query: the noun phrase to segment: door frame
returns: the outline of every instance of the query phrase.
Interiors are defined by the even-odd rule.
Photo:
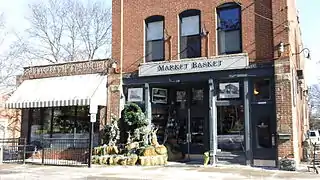
[[[179,84],[179,86],[175,86],[173,87],[175,95],[172,97],[176,98],[176,92],[180,90],[182,90],[186,92],[186,105],[185,109],[186,113],[186,134],[185,134],[187,142],[187,146],[186,153],[188,154],[195,154],[203,156],[203,153],[193,153],[191,145],[192,143],[191,128],[192,130],[191,118],[196,116],[193,111],[192,106],[193,101],[192,96],[192,89],[195,88],[199,89],[203,89],[203,107],[208,107],[208,102],[205,100],[209,97],[208,92],[208,84],[205,82],[202,82],[198,83],[191,83]],[[208,119],[209,119],[208,115],[209,107],[208,110],[204,110],[203,117],[204,117],[203,134],[203,139],[202,137],[203,145],[203,150],[205,153],[205,149],[209,146],[208,136],[209,134],[208,125]],[[173,101],[176,102],[176,99]]]
[[[262,166],[277,167],[278,161],[278,153],[277,130],[276,112],[275,93],[275,86],[273,77],[256,77],[258,78],[253,78],[249,81],[249,85],[251,94],[250,99],[250,115],[251,123],[250,127],[252,135],[251,142],[251,166]],[[258,149],[256,141],[257,135],[256,131],[257,121],[256,116],[260,113],[258,112],[264,111],[265,107],[271,114],[270,119],[270,132],[271,148],[262,149]],[[269,79],[270,87],[270,98],[268,99],[255,101],[253,92],[254,88],[254,81],[261,79]]]

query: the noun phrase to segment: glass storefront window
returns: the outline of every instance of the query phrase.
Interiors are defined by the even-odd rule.
[[[90,125],[91,124],[86,122],[90,122],[90,116],[88,116],[89,112],[89,108],[87,107],[79,107],[77,110],[77,115],[75,123],[75,131],[78,133],[82,133],[89,132]]]
[[[76,107],[57,107],[59,108],[54,108],[54,114],[53,121],[52,126],[53,124],[53,129],[52,133],[73,133],[75,116],[76,115],[75,112]]]
[[[242,105],[232,105],[230,106],[219,106],[218,109],[218,123],[217,127],[218,141],[218,148],[222,150],[223,151],[243,151],[244,137],[244,109]]]
[[[31,124],[31,141],[41,137],[49,138],[50,137],[56,137],[60,136],[59,134],[89,133],[90,125],[89,106],[71,106],[69,107],[42,108],[32,109],[31,111],[32,115]],[[94,131],[97,132],[99,131],[100,113],[97,113],[97,121],[95,124]]]
[[[269,100],[271,99],[271,86],[270,79],[258,79],[253,81],[253,95],[254,101]]]

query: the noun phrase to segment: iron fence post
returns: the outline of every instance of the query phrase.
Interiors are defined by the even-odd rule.
[[[25,164],[26,154],[26,140],[27,139],[23,138],[23,164]]]
[[[92,152],[93,152],[93,141],[94,127],[94,122],[91,122],[90,136],[89,141],[89,155],[88,164],[88,168],[91,168]]]
[[[42,160],[41,164],[44,165],[44,161],[45,151],[44,149],[46,148],[42,147],[42,151],[41,156]]]
[[[0,145],[0,164],[4,163],[3,162],[3,145]]]

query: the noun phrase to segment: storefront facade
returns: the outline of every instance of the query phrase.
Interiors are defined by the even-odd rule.
[[[297,15],[291,12],[278,10],[287,7],[295,9],[288,1],[284,0],[280,3],[273,1],[258,2],[254,1],[199,1],[176,1],[158,6],[151,0],[138,2],[113,1],[113,37],[112,56],[118,61],[123,78],[119,85],[123,85],[123,92],[126,102],[135,102],[143,108],[151,122],[159,128],[158,137],[160,142],[168,142],[177,144],[183,153],[189,158],[202,157],[203,153],[208,151],[219,160],[223,159],[225,153],[232,160],[238,163],[259,166],[278,166],[278,160],[289,155],[298,163],[302,157],[302,143],[304,134],[308,128],[306,85],[302,76],[304,67],[304,58],[297,53],[302,49],[300,35],[294,42],[291,38],[292,34],[287,35],[286,30],[281,31],[281,21],[267,21],[274,16],[285,21],[289,18]],[[262,7],[267,7],[275,11],[261,11],[263,17],[268,17],[268,19],[259,19],[253,12]],[[296,28],[294,32],[296,36],[300,30]]]
[[[273,161],[277,158],[277,153],[275,141],[276,135],[274,84],[274,69],[272,64],[268,64],[260,65],[260,67],[248,66],[248,56],[245,54],[239,54],[233,57],[223,56],[207,59],[193,60],[174,62],[163,62],[151,64],[141,64],[138,75],[124,78],[124,92],[127,102],[132,102],[140,104],[146,111],[148,116],[153,124],[159,127],[158,136],[160,142],[168,141],[175,142],[190,159],[210,150],[214,150],[217,155],[217,151],[238,153],[247,159],[238,159],[239,163],[244,164],[251,158]],[[182,70],[180,67],[184,67],[189,70]],[[170,131],[170,124],[174,124]],[[195,72],[191,72],[193,67]],[[210,65],[218,62],[216,65]]]
[[[21,120],[21,138],[26,138],[28,144],[38,145],[44,139],[50,139],[51,146],[54,147],[54,140],[65,139],[67,143],[67,139],[89,139],[90,125],[90,114],[95,113],[91,111],[95,109],[96,119],[94,127],[94,145],[100,144],[100,131],[106,122],[107,86],[108,80],[107,76],[110,60],[97,60],[95,61],[86,61],[39,66],[26,67],[22,76],[18,76],[18,87],[6,102],[6,107],[10,109],[19,109],[22,111]],[[88,148],[88,143],[74,145],[80,148]]]

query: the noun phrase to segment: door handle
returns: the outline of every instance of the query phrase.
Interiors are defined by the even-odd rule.
[[[275,144],[275,134],[272,134],[272,145],[274,148]]]
[[[190,143],[191,143],[191,135],[192,134],[188,133],[186,135],[187,142]]]

